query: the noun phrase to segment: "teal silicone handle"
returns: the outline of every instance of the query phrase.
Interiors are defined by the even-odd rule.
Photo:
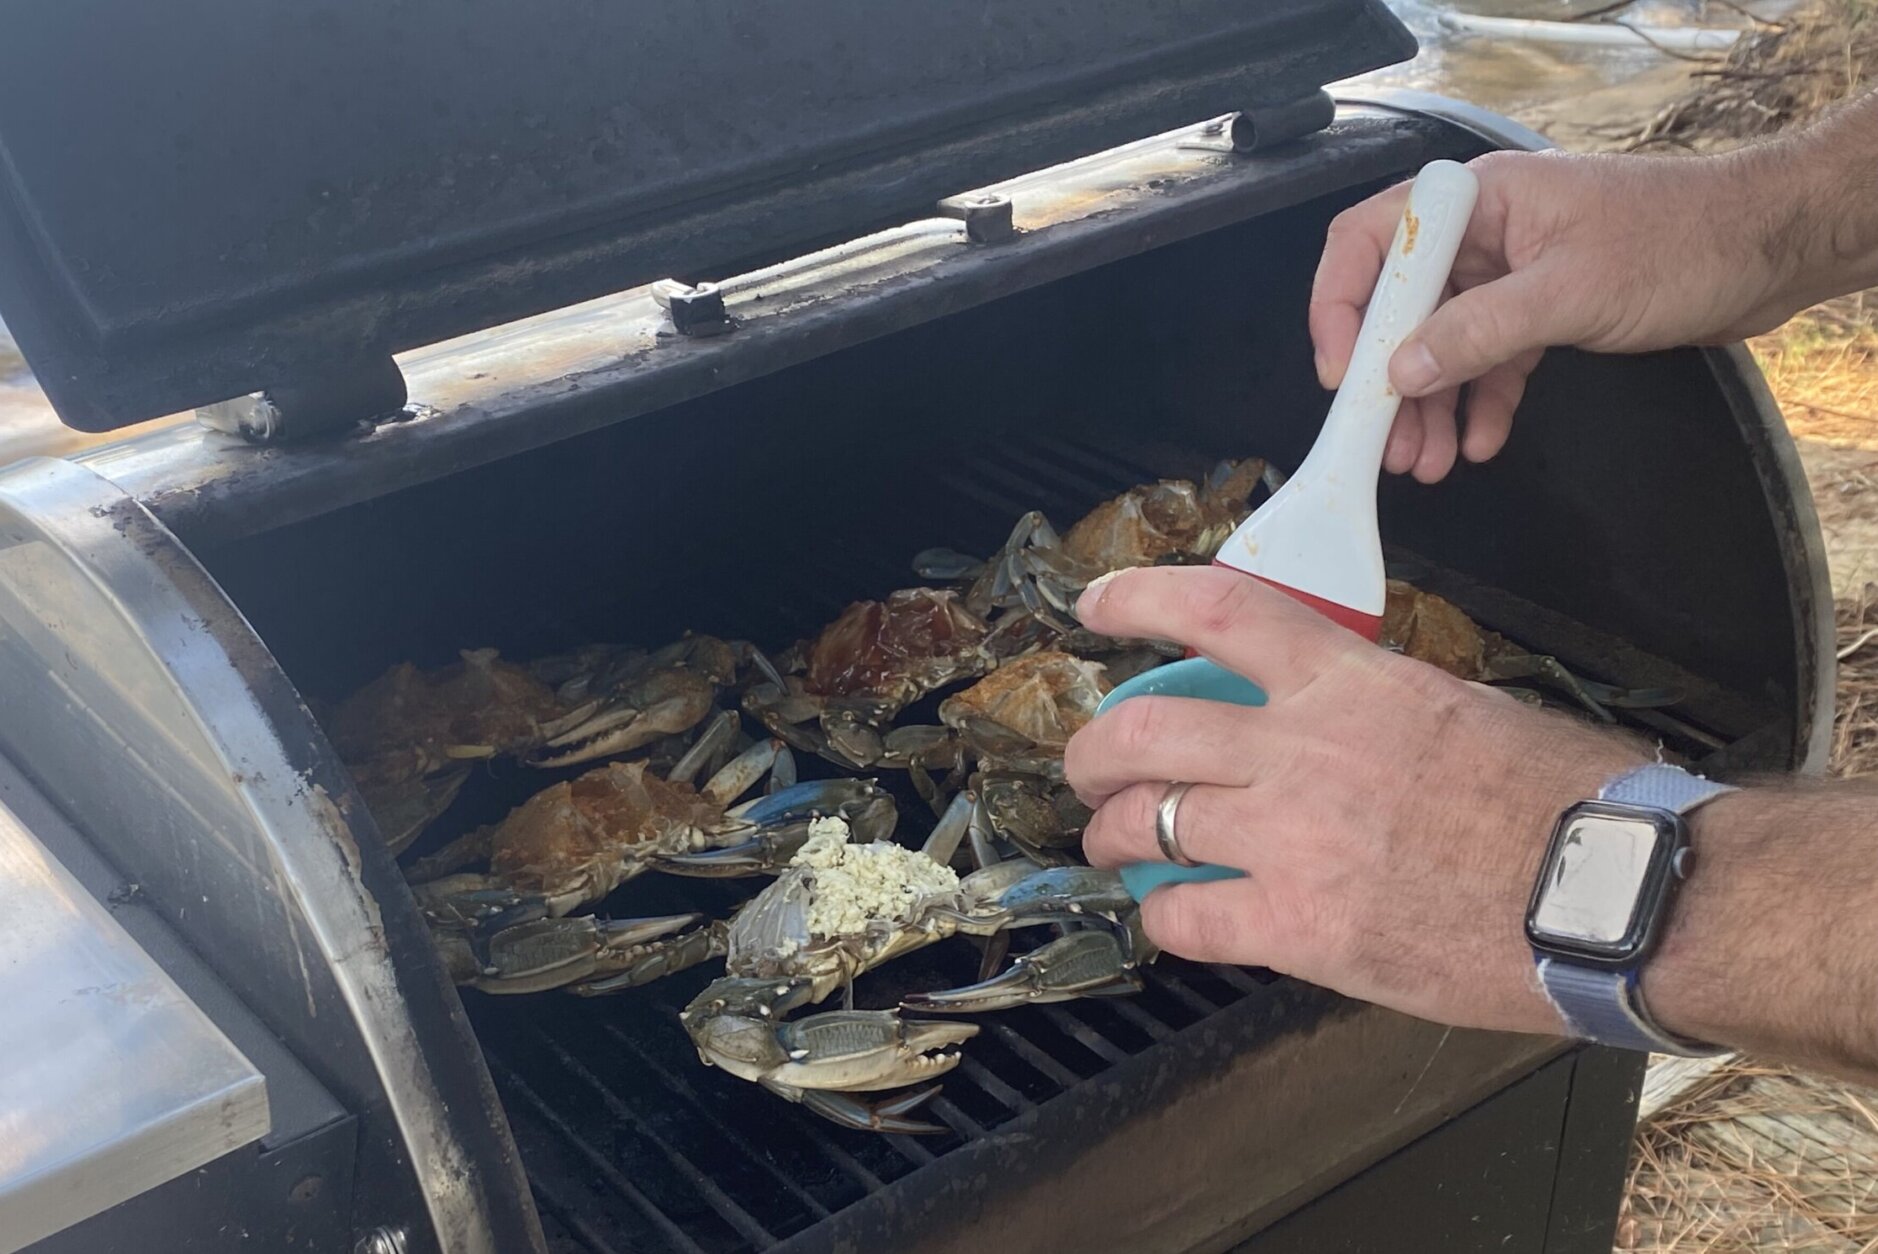
[[[1147,671],[1114,688],[1097,707],[1098,716],[1123,701],[1137,696],[1158,695],[1221,701],[1252,707],[1264,706],[1267,695],[1252,681],[1202,658],[1191,658]],[[1138,903],[1156,888],[1175,883],[1204,882],[1243,877],[1240,869],[1205,864],[1189,867],[1160,862],[1125,865],[1119,872],[1124,885]]]

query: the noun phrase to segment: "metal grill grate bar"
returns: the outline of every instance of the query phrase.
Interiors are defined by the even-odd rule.
[[[603,1026],[608,1036],[632,1054],[650,1075],[654,1075],[665,1089],[688,1104],[699,1119],[715,1130],[816,1216],[825,1217],[832,1212],[792,1176],[715,1114],[704,1104],[695,1090],[681,1078],[660,1064],[616,1025],[609,1023]]]
[[[964,1054],[958,1071],[968,1077],[991,1097],[1013,1112],[1019,1112],[1031,1108],[1034,1104],[984,1065],[969,1054]]]
[[[1025,1062],[1065,1089],[1075,1086],[1081,1080],[1075,1074],[1006,1024],[994,1023],[987,1026],[987,1031]]]
[[[922,1165],[932,1162],[936,1156],[913,1137],[890,1133],[883,1138],[905,1157],[917,1165]]]
[[[1215,1013],[1219,1008],[1162,965],[1157,964],[1146,969],[1146,976],[1153,985],[1172,995],[1200,1015],[1205,1016]]]
[[[984,1135],[985,1129],[961,1110],[942,1093],[928,1102],[927,1109],[956,1132],[964,1140],[968,1141],[980,1138]]]
[[[1052,1024],[1109,1064],[1118,1063],[1128,1058],[1127,1052],[1114,1045],[1062,1006],[1045,1006],[1039,1008]]]
[[[1163,1040],[1172,1035],[1175,1030],[1162,1022],[1139,1005],[1123,997],[1105,999],[1103,1004],[1108,1010],[1139,1029],[1153,1040]]]
[[[707,1254],[704,1250],[656,1204],[642,1192],[607,1158],[566,1122],[562,1116],[516,1073],[494,1058],[488,1058],[488,1065],[507,1090],[527,1102],[532,1112],[560,1136],[565,1144],[572,1147],[617,1194],[624,1198],[683,1254]]]
[[[1209,964],[1202,969],[1230,986],[1243,995],[1251,995],[1269,983],[1274,978],[1268,971],[1262,979],[1247,968],[1221,964]]]
[[[577,1077],[590,1086],[610,1113],[631,1128],[662,1155],[670,1166],[690,1184],[741,1235],[760,1249],[773,1242],[774,1238],[766,1228],[723,1191],[709,1175],[657,1133],[632,1105],[622,1100],[583,1064],[548,1034],[537,1031],[540,1041],[568,1073]]]

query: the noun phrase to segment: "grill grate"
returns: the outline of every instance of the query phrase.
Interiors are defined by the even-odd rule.
[[[677,1020],[677,1010],[715,974],[707,969],[604,1001],[476,998],[471,1012],[557,1250],[731,1254],[769,1249],[862,1198],[1182,1030],[1222,1007],[1191,987],[1199,982],[1235,1001],[1262,987],[1253,974],[1164,959],[1150,970],[1142,996],[1027,1009],[981,1019],[983,1029],[924,1113],[949,1133],[925,1139],[843,1131],[744,1082],[699,1064]],[[968,981],[978,962],[971,942],[955,939],[894,964],[888,989],[863,981],[860,1005],[888,1005],[900,989]]]
[[[981,1030],[924,1114],[948,1132],[923,1139],[843,1130],[752,1085],[700,1064],[677,1019],[678,1011],[719,972],[715,964],[616,997],[594,1000],[560,997],[466,999],[528,1170],[553,1250],[597,1254],[733,1254],[770,1249],[1079,1085],[1238,1004],[1269,991],[1269,973],[1163,959],[1146,970],[1140,995],[1024,1009],[979,1018]],[[1092,448],[1028,435],[1012,435],[995,457],[937,471],[959,514],[1016,520],[1012,502],[1041,509],[1061,527],[1097,500],[1166,472],[1122,462]],[[912,581],[899,555],[830,543],[804,533],[789,603],[775,606],[779,620],[814,621],[832,588],[846,595],[876,595]],[[968,983],[978,976],[973,942],[954,938],[868,974],[855,990],[861,1007],[892,1007],[904,992]],[[722,918],[755,886],[648,876],[632,883],[604,905],[615,917],[698,909]],[[900,806],[909,835],[931,816],[908,790]],[[1203,474],[1207,463],[1196,459],[1184,473]],[[1015,950],[1043,939],[1018,937]]]

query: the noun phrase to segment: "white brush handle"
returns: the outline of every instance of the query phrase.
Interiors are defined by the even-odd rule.
[[[1349,483],[1375,485],[1385,446],[1402,399],[1387,379],[1390,359],[1412,331],[1432,314],[1446,285],[1477,197],[1478,183],[1470,169],[1442,159],[1426,165],[1411,185],[1408,201],[1365,314],[1342,385],[1333,400],[1318,441],[1298,473],[1334,474]]]
[[[1383,453],[1402,399],[1388,382],[1388,361],[1408,335],[1433,312],[1446,284],[1477,197],[1477,179],[1468,169],[1449,160],[1427,165],[1416,178],[1355,343],[1346,376],[1331,405],[1317,441],[1295,475],[1233,534],[1219,552],[1218,562],[1375,620],[1362,629],[1378,630],[1386,596],[1384,565],[1377,523],[1377,487]]]

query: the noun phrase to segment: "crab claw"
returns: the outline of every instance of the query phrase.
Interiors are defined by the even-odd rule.
[[[853,1130],[910,1135],[936,1135],[951,1131],[946,1126],[904,1117],[939,1092],[939,1085],[931,1085],[871,1103],[848,1095],[802,1090],[792,1098],[815,1113],[839,1125]],[[772,1085],[771,1088],[787,1097],[792,1094]]]
[[[789,1087],[812,1091],[852,1092],[891,1089],[933,1079],[955,1068],[962,1057],[952,1048],[977,1035],[978,1025],[945,1021],[908,1021],[894,1011],[858,1011],[836,1010],[776,1025],[777,1040],[789,1060],[764,1078]]]
[[[1114,923],[1135,910],[1135,903],[1117,872],[1078,865],[1067,865],[1039,868],[1025,860],[1001,863],[966,876],[960,888],[975,907],[955,916],[981,934],[988,924],[1019,926],[1101,919]]]
[[[1072,933],[1015,959],[1011,967],[990,979],[961,988],[909,995],[901,1000],[901,1008],[920,1012],[961,1013],[987,1012],[1094,996],[1129,995],[1142,988],[1130,957],[1117,934],[1106,930],[1087,930]]]

